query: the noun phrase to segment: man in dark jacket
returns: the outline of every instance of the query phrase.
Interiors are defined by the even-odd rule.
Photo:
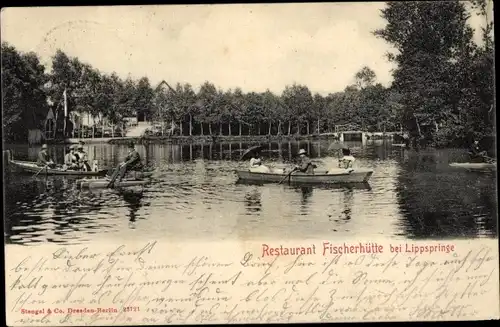
[[[117,181],[122,180],[126,173],[130,171],[139,171],[143,169],[143,164],[142,166],[141,158],[135,147],[133,142],[130,142],[128,147],[130,151],[124,160],[115,171],[111,177],[111,181],[108,187],[112,187],[116,179]]]
[[[474,140],[474,141],[470,147],[469,152],[469,154],[471,158],[471,162],[477,163],[480,162],[484,162],[487,156],[487,152],[486,151],[482,151],[479,145],[479,141],[478,140]]]
[[[314,170],[315,166],[310,159],[306,154],[306,152],[304,149],[300,149],[299,152],[300,161],[298,166],[294,167],[296,168],[294,169],[307,174],[314,174]]]

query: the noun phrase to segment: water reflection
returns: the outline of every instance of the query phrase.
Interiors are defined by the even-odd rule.
[[[446,167],[446,159],[421,150],[417,155],[413,153],[413,159],[402,161],[401,170],[397,180],[397,194],[398,202],[403,214],[401,224],[406,234],[413,238],[429,238],[470,237],[490,233],[496,228],[497,222],[496,204],[493,198],[496,192],[494,180],[486,174],[479,174],[453,170]]]
[[[327,237],[342,238],[384,236],[407,238],[481,237],[497,235],[497,215],[496,176],[451,170],[447,163],[454,161],[463,161],[463,151],[451,149],[414,151],[393,147],[385,142],[362,142],[350,141],[349,145],[356,158],[356,166],[373,169],[374,173],[369,184],[334,185],[288,184],[238,182],[234,170],[248,167],[248,162],[239,160],[241,154],[256,143],[214,143],[183,145],[167,144],[151,144],[137,146],[147,164],[157,167],[159,182],[139,189],[81,191],[76,188],[75,178],[50,176],[10,175],[6,177],[4,218],[6,242],[26,244],[39,242],[80,243],[101,238],[212,238],[221,239],[234,237],[259,238],[288,237],[292,238]],[[328,150],[330,141],[298,142],[264,143],[261,154],[266,164],[276,168],[288,168],[296,158],[300,148],[305,148],[321,169],[336,165],[336,153]],[[114,166],[128,153],[125,145],[85,145],[90,159],[98,159],[102,168]],[[21,146],[13,146],[14,158],[34,160],[39,150]],[[52,145],[49,150],[56,160],[62,160],[66,148]]]
[[[136,225],[136,221],[138,216],[137,213],[142,205],[141,203],[143,198],[143,190],[127,190],[123,189],[118,191],[118,195],[122,197],[126,204],[129,209],[129,228],[135,229]]]
[[[308,205],[309,206],[310,204],[311,197],[313,194],[313,187],[309,186],[310,187],[303,186],[299,188],[302,195],[301,202],[301,214],[303,215],[307,215],[309,211]]]
[[[261,197],[261,193],[258,188],[255,188],[245,194],[245,206],[249,215],[252,215],[261,211],[262,207]]]

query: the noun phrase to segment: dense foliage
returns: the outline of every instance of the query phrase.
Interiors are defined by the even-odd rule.
[[[297,84],[285,86],[282,94],[275,94],[270,91],[245,93],[242,89],[221,90],[207,80],[196,92],[191,84],[169,86],[165,81],[153,86],[146,76],[137,80],[120,78],[117,74],[105,74],[76,58],[71,58],[59,49],[52,59],[52,70],[47,73],[34,53],[23,54],[7,43],[2,43],[2,83],[4,136],[8,140],[21,140],[26,138],[28,128],[41,128],[50,105],[59,116],[63,110],[62,101],[65,89],[69,112],[90,113],[101,124],[121,125],[126,117],[138,115],[159,124],[161,133],[175,133],[183,135],[242,135],[315,134],[335,131],[335,126],[349,124],[351,128],[373,131],[399,131],[402,127],[415,137],[437,145],[449,145],[450,141],[464,142],[468,138],[494,134],[493,40],[491,36],[492,22],[483,31],[483,42],[479,45],[473,42],[473,32],[468,23],[468,12],[463,1],[442,2],[389,2],[381,12],[388,25],[373,33],[392,45],[398,51],[389,55],[389,59],[397,64],[393,85],[387,88],[376,82],[376,74],[368,67],[361,67],[343,91],[326,95],[314,94],[304,85]],[[471,3],[487,21],[486,2],[477,0]]]
[[[389,55],[389,59],[398,65],[393,73],[394,81],[392,87],[401,94],[400,103],[403,109],[402,115],[405,127],[414,137],[438,145],[447,145],[451,142],[457,144],[470,142],[471,138],[479,138],[493,134],[495,121],[493,116],[494,108],[494,62],[492,32],[493,24],[489,21],[486,1],[478,0],[469,3],[456,1],[422,2],[389,2],[382,11],[382,16],[387,22],[386,27],[373,33],[390,43],[397,51]],[[475,9],[487,21],[482,31],[482,45],[476,44],[473,39],[473,31],[468,24],[471,10],[466,9],[467,4]]]

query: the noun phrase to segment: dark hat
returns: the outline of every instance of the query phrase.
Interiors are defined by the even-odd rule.
[[[128,143],[128,148],[135,148],[135,146],[134,141],[133,143],[132,141]]]

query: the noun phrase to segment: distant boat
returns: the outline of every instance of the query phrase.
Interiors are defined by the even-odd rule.
[[[496,171],[496,163],[450,163],[449,165],[450,167],[464,169],[472,171]]]

